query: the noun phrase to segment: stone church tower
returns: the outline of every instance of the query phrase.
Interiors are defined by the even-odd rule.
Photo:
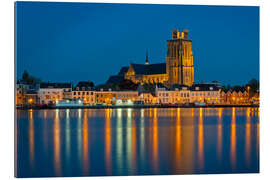
[[[168,85],[170,86],[174,84],[179,84],[191,86],[194,82],[194,68],[193,63],[192,44],[192,40],[188,40],[188,30],[184,29],[181,33],[177,30],[173,30],[172,34],[172,38],[171,40],[167,40],[167,46],[166,67],[166,71],[168,78]]]

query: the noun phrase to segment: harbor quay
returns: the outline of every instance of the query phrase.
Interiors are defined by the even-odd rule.
[[[71,83],[41,83],[36,90],[28,90],[32,87],[25,85],[18,85],[17,89],[16,104],[17,108],[86,108],[120,108],[118,107],[126,108],[131,107],[135,108],[160,107],[164,108],[169,107],[229,107],[236,106],[240,107],[251,106],[259,106],[259,96],[257,92],[252,97],[246,88],[230,90],[226,92],[213,83],[195,84],[191,87],[185,86],[179,86],[168,89],[160,84],[155,85],[154,91],[145,91],[141,85],[136,91],[117,91],[110,89],[95,89],[89,86],[91,83],[84,82],[85,86],[79,88],[80,81],[73,89]]]

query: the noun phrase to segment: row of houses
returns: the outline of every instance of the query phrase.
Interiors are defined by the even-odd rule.
[[[20,106],[27,105],[35,105],[56,104],[62,101],[77,101],[85,105],[93,105],[104,104],[108,105],[120,103],[145,104],[180,104],[191,103],[220,104],[246,104],[250,103],[250,99],[248,91],[244,89],[223,91],[215,84],[195,84],[191,87],[183,85],[175,85],[170,88],[168,88],[162,85],[156,85],[155,90],[153,91],[145,91],[143,88],[139,87],[137,91],[116,91],[109,88],[107,89],[95,89],[90,82],[80,82],[73,88],[71,83],[41,83],[39,87],[34,88],[21,84],[17,84],[16,99],[16,105]]]

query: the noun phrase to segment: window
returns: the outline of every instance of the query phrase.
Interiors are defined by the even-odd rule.
[[[76,95],[76,92],[73,92],[73,95]]]

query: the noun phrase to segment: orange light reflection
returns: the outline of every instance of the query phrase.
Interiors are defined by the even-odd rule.
[[[231,130],[231,164],[232,168],[235,168],[236,162],[236,124],[235,120],[236,122],[235,115],[235,108],[233,108],[232,111],[232,115]]]
[[[203,135],[204,137],[203,128],[203,110],[201,107],[200,110],[199,120],[198,135],[198,157],[200,169],[203,169],[204,159],[204,139]]]
[[[88,135],[89,131],[88,133],[88,122],[87,113],[85,110],[84,112],[83,125],[82,130],[83,128],[83,170],[84,174],[87,174],[89,169],[89,150],[88,139],[89,141]]]
[[[153,166],[155,171],[157,172],[159,167],[158,166],[158,131],[157,116],[157,108],[154,108],[154,112],[153,125]]]
[[[112,171],[111,166],[111,132],[110,117],[110,113],[109,109],[106,109],[105,112],[106,119],[105,126],[105,143],[106,141],[105,150],[105,154],[106,168],[107,174],[111,174],[111,169]]]
[[[61,159],[60,152],[60,128],[59,115],[59,111],[58,109],[54,110],[57,111],[54,113],[56,113],[54,121],[54,161],[55,169],[55,173],[57,176],[61,176],[61,161],[60,157]]]

